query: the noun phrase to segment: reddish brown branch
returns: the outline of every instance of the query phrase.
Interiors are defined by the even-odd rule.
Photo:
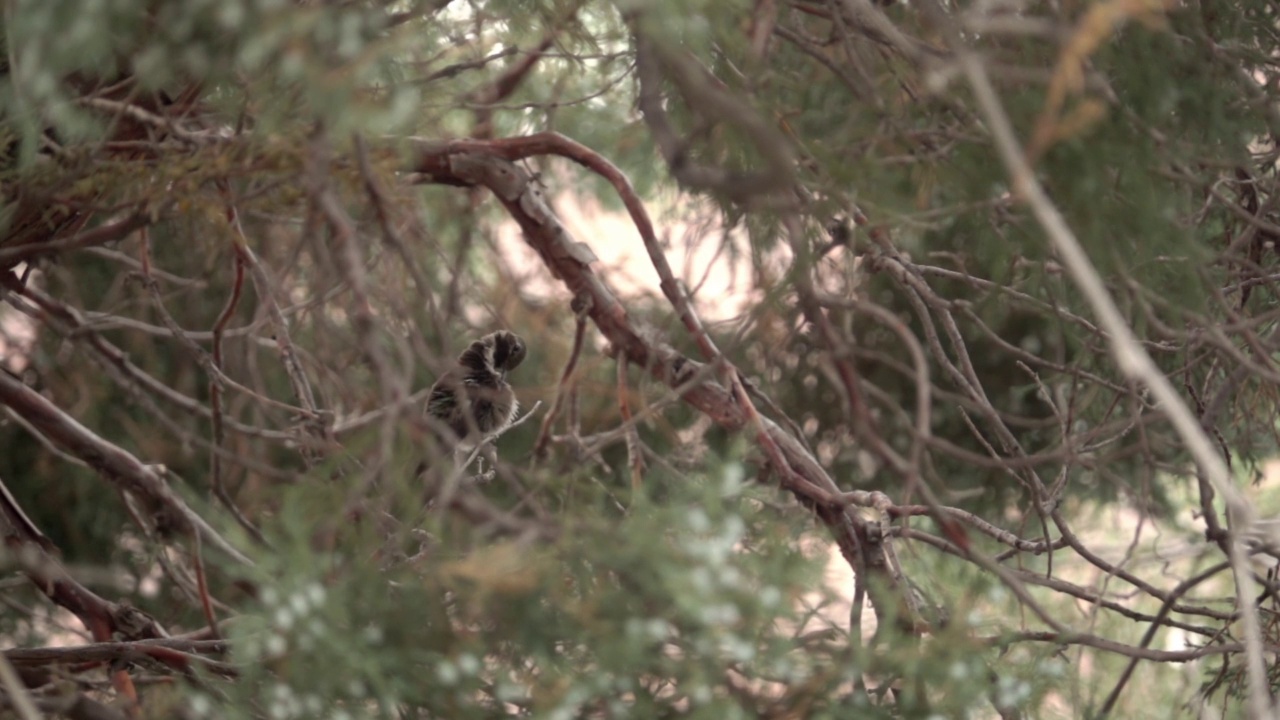
[[[625,444],[631,476],[631,481],[633,493],[638,493],[642,484],[645,466],[641,450],[639,436],[633,420],[633,416],[628,398],[628,388],[626,380],[627,368],[626,356],[619,356],[617,360],[617,399],[624,432]]]
[[[521,138],[511,138],[489,142],[457,141],[447,144],[445,150],[446,155],[455,149],[495,151],[507,160],[514,160],[535,155],[551,154],[573,160],[608,180],[620,197],[639,233],[652,263],[660,276],[660,287],[695,340],[705,359],[720,364],[733,401],[739,406],[744,421],[750,424],[758,441],[785,484],[789,486],[800,483],[800,492],[829,499],[839,491],[827,477],[825,485],[815,486],[803,477],[795,474],[770,433],[766,432],[760,416],[741,383],[739,373],[725,359],[694,310],[682,283],[677,280],[663,251],[645,207],[624,173],[612,163],[589,148],[558,133],[548,132]],[[582,254],[581,244],[565,244],[565,252]],[[421,171],[430,172],[429,166],[424,166]],[[610,293],[609,299],[616,304]]]
[[[209,590],[206,571],[199,536],[195,535],[192,539],[193,545],[192,557],[198,595],[202,612],[205,617],[210,635],[215,639],[220,639],[217,616],[213,607],[213,601]]]
[[[587,307],[590,318],[618,352],[669,386],[677,389],[698,372],[698,364],[665,345],[658,344],[640,333],[610,289],[589,265],[595,259],[589,248],[571,238],[524,172],[509,160],[550,150],[600,169],[611,181],[630,189],[621,173],[584,147],[555,134],[545,133],[530,137],[485,142],[472,140],[420,144],[409,170],[432,182],[490,189],[522,228],[525,239],[549,269]],[[846,559],[855,567],[881,579],[880,585],[903,603],[899,571],[879,530],[871,531],[865,521],[845,509],[834,482],[801,442],[755,411],[734,371],[724,373],[731,384],[730,389],[707,379],[680,390],[682,399],[728,430],[740,431],[749,426],[782,476],[785,487],[813,509],[832,532]],[[652,236],[652,227],[633,191],[622,195],[641,232]],[[705,333],[695,333],[700,345],[718,355]]]
[[[128,717],[137,719],[141,717],[141,710],[136,687],[126,669],[122,668],[111,672],[111,684],[116,689],[117,695],[125,700],[123,704],[124,711]]]
[[[234,248],[232,287],[225,306],[212,327],[212,363],[218,374],[211,375],[209,383],[212,436],[212,451],[210,457],[211,486],[213,494],[230,513],[240,526],[259,544],[266,545],[266,540],[259,529],[244,515],[227,490],[223,472],[220,451],[224,448],[226,432],[222,407],[222,385],[219,381],[224,369],[223,344],[226,330],[243,294],[246,260],[242,249],[237,243]],[[231,221],[235,222],[235,206],[228,202],[228,214]]]
[[[236,245],[233,252],[233,274],[231,291],[223,308],[212,328],[212,345],[211,352],[213,365],[221,372],[224,368],[223,343],[225,332],[238,306],[243,291],[245,272],[245,262],[240,248]],[[225,440],[225,431],[222,421],[221,401],[222,397],[221,386],[215,377],[211,377],[209,387],[212,418],[213,445],[221,449]],[[226,496],[218,454],[214,452],[211,461],[211,482],[215,495],[222,499]],[[228,222],[233,225],[236,221],[236,212],[233,204],[227,202]]]
[[[151,259],[149,234],[145,227],[141,233],[141,261],[142,283],[151,295],[162,322],[179,342],[184,345],[199,362],[209,377],[210,408],[209,413],[212,423],[213,440],[209,443],[211,459],[211,474],[210,483],[213,495],[224,505],[242,527],[260,544],[266,544],[265,538],[247,519],[227,494],[222,478],[221,464],[225,434],[225,427],[222,403],[224,385],[229,383],[246,390],[226,377],[222,370],[221,343],[221,332],[216,325],[213,333],[214,345],[212,356],[208,353],[179,325],[166,308],[158,283],[153,275],[153,263]],[[225,309],[223,316],[218,319],[224,331],[229,314]],[[243,285],[243,268],[236,280]],[[233,288],[233,297],[238,296],[238,290]]]
[[[623,172],[598,153],[558,133],[551,132],[492,141],[459,140],[441,145],[426,145],[416,169],[436,177],[449,177],[449,156],[467,152],[494,152],[507,161],[538,155],[550,154],[571,159],[607,179],[622,200],[641,237],[651,261],[660,276],[660,287],[675,309],[705,358],[720,365],[731,403],[738,406],[735,421],[749,424],[771,464],[787,487],[816,502],[829,504],[840,491],[824,472],[807,477],[794,471],[775,436],[784,436],[797,444],[804,455],[810,455],[796,440],[774,426],[776,433],[768,431],[742,383],[738,372],[723,356],[695,312],[682,284],[676,279],[663,251],[645,206]],[[570,241],[558,224],[551,232],[560,242],[548,248],[565,257],[565,266],[584,267],[594,256],[582,244]],[[598,298],[621,310],[611,293],[601,285],[601,292],[587,293],[594,303]],[[523,187],[512,187],[510,191],[497,192],[511,210],[512,204],[503,195],[513,193],[516,201],[523,195]],[[521,215],[530,216],[529,208],[520,202],[520,213],[512,212],[524,228]],[[515,175],[504,171],[494,174],[507,186]],[[581,277],[589,286],[600,282],[593,274]],[[526,238],[531,242],[536,233],[525,227]],[[540,228],[551,221],[532,217]],[[554,219],[545,205],[534,208],[545,212],[547,217]],[[619,329],[634,332],[626,322]],[[570,278],[552,267],[558,277]],[[647,344],[636,335],[640,345]],[[846,548],[852,553],[853,542]]]

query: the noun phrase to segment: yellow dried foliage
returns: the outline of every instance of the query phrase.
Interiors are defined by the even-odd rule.
[[[541,581],[540,564],[530,557],[532,550],[526,545],[509,542],[480,548],[462,559],[447,563],[441,569],[445,577],[469,581],[481,590],[506,595],[526,594],[536,589]]]
[[[1173,4],[1171,0],[1105,0],[1089,7],[1079,22],[1071,37],[1063,47],[1048,88],[1045,104],[1036,122],[1035,130],[1026,151],[1029,158],[1033,161],[1057,142],[1080,134],[1101,120],[1106,114],[1105,104],[1099,100],[1086,98],[1068,112],[1063,112],[1069,97],[1083,95],[1086,90],[1085,66],[1090,57],[1121,27],[1133,20],[1155,30],[1165,28],[1165,13]]]

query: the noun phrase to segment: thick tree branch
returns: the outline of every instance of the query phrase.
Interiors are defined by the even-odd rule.
[[[407,170],[430,182],[462,186],[482,186],[491,190],[524,231],[525,240],[539,255],[548,268],[578,298],[601,333],[611,342],[613,349],[673,389],[680,386],[696,373],[699,364],[653,338],[652,333],[638,328],[619,301],[590,266],[595,257],[588,247],[574,240],[542,198],[536,184],[511,159],[550,150],[556,154],[577,153],[577,145],[557,135],[545,133],[527,139],[512,138],[490,142],[458,141],[451,143],[420,142]],[[784,484],[828,526],[849,564],[881,579],[877,585],[900,589],[896,594],[905,595],[896,561],[891,558],[883,534],[846,508],[836,484],[803,444],[769,419],[750,412],[754,408],[739,401],[746,393],[738,394],[707,378],[682,390],[682,399],[730,431],[757,429],[760,442],[776,447],[778,465]],[[912,607],[906,597],[881,598],[877,608],[882,617],[896,616],[914,627],[916,619],[896,609]],[[639,228],[651,224],[634,193],[622,196]],[[574,154],[573,159],[593,162],[587,155]],[[705,348],[706,335],[694,334]],[[882,606],[891,601],[893,608]]]
[[[116,487],[141,499],[150,513],[163,524],[187,535],[198,533],[207,541],[241,563],[252,566],[252,561],[235,548],[188,506],[167,484],[154,468],[141,462],[130,453],[98,436],[9,373],[0,372],[0,402],[10,407],[45,435],[72,454],[85,462]]]

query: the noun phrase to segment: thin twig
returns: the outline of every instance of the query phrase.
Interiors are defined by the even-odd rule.
[[[297,350],[289,334],[288,322],[275,296],[275,289],[266,272],[250,248],[237,213],[232,224],[239,239],[242,253],[253,280],[257,296],[265,305],[273,326],[277,348],[281,356],[281,360],[295,397],[305,413],[301,420],[307,434],[315,439],[317,443],[299,442],[299,448],[308,466],[315,466],[327,452],[330,429],[326,421],[328,414],[320,411],[316,403],[310,382],[299,360]]]
[[[533,454],[535,458],[540,458],[545,456],[552,426],[559,413],[572,385],[573,376],[583,347],[587,322],[587,316],[584,308],[582,312],[575,312],[575,333],[569,357],[561,373],[554,402],[542,421],[537,439],[534,444]]]
[[[196,581],[197,590],[201,608],[205,618],[210,635],[215,640],[221,639],[218,629],[218,622],[209,591],[199,534],[192,537],[193,546],[192,551],[192,558]]]

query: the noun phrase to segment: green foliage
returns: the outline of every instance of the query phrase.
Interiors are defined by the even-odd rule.
[[[0,338],[5,363],[88,432],[166,470],[176,493],[255,559],[245,568],[206,544],[200,550],[237,674],[144,691],[143,710],[162,715],[161,694],[195,717],[967,717],[1010,704],[1028,715],[1096,711],[1129,658],[1073,645],[1084,633],[1136,647],[1169,586],[1218,557],[1199,523],[1215,501],[1190,494],[1191,461],[1164,408],[1116,364],[1109,337],[992,148],[994,132],[939,21],[916,3],[872,3],[875,16],[833,16],[845,3],[686,0],[615,4],[557,0],[294,2],[282,0],[16,0],[0,18],[0,262],[5,262],[0,327],[36,333],[29,349]],[[980,2],[944,7],[984,65],[1035,173],[1148,351],[1241,477],[1256,478],[1277,446],[1275,243],[1275,8],[1261,0],[1234,7],[1167,8],[1111,1],[995,12]],[[811,495],[780,471],[753,422],[715,424],[746,406],[697,410],[646,366],[620,375],[598,316],[575,351],[571,288],[530,255],[504,206],[479,189],[419,187],[405,139],[511,138],[559,131],[622,169],[649,208],[668,256],[701,257],[748,285],[737,299],[696,292],[716,344],[752,387],[755,411],[797,433],[840,492],[880,490],[900,509],[930,497],[1033,545],[1075,532],[1078,543],[1129,548],[1084,556],[1074,544],[1016,552],[966,518],[960,529],[859,507],[860,550],[846,547],[835,581],[822,573],[842,498]],[[34,429],[7,414],[0,421],[0,479],[71,565],[107,569],[93,589],[126,599],[178,632],[203,628],[190,538],[158,535],[121,500],[120,483],[31,440]],[[450,452],[422,421],[420,397],[473,336],[499,326],[522,333],[532,353],[509,378],[526,409],[541,400],[541,412],[500,437],[492,476],[451,473]],[[595,265],[619,297],[605,316],[648,344],[707,360],[648,269]],[[529,159],[551,203],[622,209],[613,185],[579,165],[540,155]],[[780,150],[794,157],[795,185],[746,199],[727,183],[689,192],[672,181],[695,165],[730,175],[767,169]],[[637,107],[636,32],[667,54],[654,90],[679,147],[671,157]],[[1113,715],[1167,717],[1184,698],[1161,665],[1141,668]],[[866,630],[847,627],[853,570],[874,599],[925,594],[951,618],[918,626],[906,603],[868,605]],[[1207,611],[1174,613],[1183,626],[1213,625],[1188,643],[1238,639],[1216,600],[1234,589],[1209,583],[1183,600]],[[57,633],[42,613],[2,613],[0,635],[18,645],[45,643]],[[147,232],[93,242],[83,236],[142,211]],[[902,572],[859,566],[877,542],[898,547]],[[1214,691],[1234,697],[1244,686],[1237,657],[1227,652]],[[267,538],[257,545],[214,495],[220,489]],[[641,242],[630,227],[625,235],[575,238],[595,249]],[[1195,551],[1143,545],[1150,523]],[[48,604],[34,591],[5,589],[7,609]],[[1050,638],[1042,610],[1078,635]],[[34,305],[24,286],[50,297],[66,315]]]
[[[410,565],[376,564],[344,550],[327,557],[315,555],[312,517],[333,515],[344,494],[337,488],[300,488],[290,493],[277,555],[250,576],[261,603],[260,611],[234,625],[234,636],[249,662],[246,671],[262,681],[240,683],[241,698],[261,707],[280,708],[283,717],[312,717],[315,707],[362,706],[390,715],[396,707],[418,707],[453,717],[489,717],[506,703],[542,717],[572,717],[587,709],[617,715],[657,713],[686,702],[695,713],[748,717],[752,711],[724,692],[725,673],[731,668],[749,677],[761,673],[782,683],[800,683],[838,670],[814,664],[792,650],[784,628],[802,623],[793,600],[812,587],[818,568],[790,543],[796,525],[769,510],[760,491],[744,483],[742,466],[730,461],[717,476],[661,480],[663,501],[636,495],[626,516],[594,518],[574,512],[597,504],[587,491],[559,508],[568,521],[553,544],[478,543],[471,530],[434,513],[430,538]],[[359,547],[378,538],[375,528],[362,524],[345,532],[343,547]],[[684,677],[677,692],[660,691],[656,678]]]

